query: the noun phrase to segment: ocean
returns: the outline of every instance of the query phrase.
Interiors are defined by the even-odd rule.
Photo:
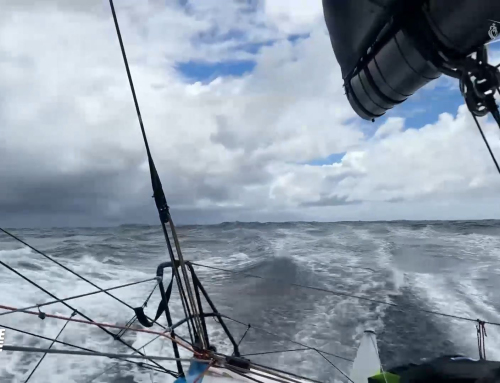
[[[185,260],[240,272],[232,273],[195,266],[196,272],[221,314],[272,332],[278,337],[251,327],[240,344],[241,354],[300,348],[289,339],[350,359],[354,359],[359,340],[365,328],[377,332],[381,360],[385,368],[447,354],[478,355],[475,323],[431,314],[419,310],[429,310],[500,323],[500,221],[431,221],[308,223],[225,223],[217,225],[178,227]],[[158,264],[169,260],[160,226],[125,225],[111,228],[12,229],[13,233],[103,288],[153,278]],[[163,373],[151,372],[125,362],[90,356],[47,355],[30,379],[30,382],[126,383],[141,382],[170,382],[174,379]],[[95,288],[36,253],[0,233],[0,259],[60,298],[91,292]],[[314,350],[250,356],[255,362],[281,368],[325,382],[345,381],[343,377]],[[53,300],[8,269],[0,266],[0,305],[24,307]],[[67,302],[96,321],[124,325],[133,317],[133,311],[103,293]],[[80,346],[105,352],[130,353],[128,349],[98,328],[69,322],[58,339]],[[40,358],[41,354],[3,351],[0,355],[0,382],[24,382]],[[0,327],[7,326],[54,338],[66,321],[18,313],[0,316]],[[141,306],[155,285],[154,280],[110,292],[134,307]],[[231,346],[219,323],[210,317],[207,322],[211,342],[219,352],[231,353]],[[50,342],[7,329],[4,344],[48,348]],[[489,359],[500,359],[500,328],[487,324],[486,354]],[[158,339],[144,348],[147,355],[173,355],[169,340]],[[371,302],[293,286],[289,283],[312,286],[370,298],[381,302]],[[152,339],[153,335],[129,331],[121,338],[137,348]],[[68,316],[73,312],[60,303],[43,307],[43,312]],[[175,290],[170,303],[174,322],[182,317],[182,307]],[[225,321],[236,339],[240,340],[248,327],[231,321]],[[156,288],[145,311],[154,317],[160,297]],[[331,363],[349,373],[350,362],[330,356]],[[250,273],[270,279],[251,278],[242,273]],[[174,362],[160,362],[174,370]],[[185,327],[179,334],[188,336]],[[166,285],[171,274],[165,273]]]

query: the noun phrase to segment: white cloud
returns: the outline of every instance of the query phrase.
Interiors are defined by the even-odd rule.
[[[293,197],[295,202],[304,204],[311,203],[312,198],[317,205],[326,204],[330,201],[363,202],[413,202],[449,200],[462,200],[467,201],[495,197],[500,184],[500,179],[477,130],[466,108],[461,106],[456,117],[443,113],[437,122],[428,125],[418,130],[412,128],[402,132],[403,119],[389,119],[387,123],[381,126],[372,140],[368,140],[356,151],[348,152],[340,163],[318,167],[296,167],[280,179],[279,187],[284,194],[283,199],[288,196]],[[500,158],[500,134],[496,125],[491,122],[482,121],[487,136],[496,155]],[[301,185],[300,193],[295,185]]]
[[[184,222],[240,219],[368,219],[397,217],[404,212],[411,216],[411,205],[427,202],[429,206],[443,200],[466,201],[470,210],[476,196],[495,199],[497,186],[491,165],[476,129],[462,108],[456,117],[444,114],[438,121],[420,130],[403,130],[405,120],[391,117],[371,138],[364,134],[364,123],[357,119],[345,98],[340,73],[319,10],[303,1],[280,7],[273,1],[249,11],[245,2],[189,1],[187,10],[174,2],[115,1],[150,144],[171,206]],[[19,225],[45,224],[51,216],[60,224],[92,224],[154,220],[147,166],[139,129],[109,10],[98,3],[75,3],[71,9],[53,1],[38,5],[36,12],[20,3],[9,8],[0,25],[0,169],[0,209],[2,216]],[[175,62],[200,59],[215,61],[251,56],[257,63],[254,71],[244,77],[221,77],[208,84],[186,82],[175,69]],[[299,164],[340,152],[347,152],[341,162],[323,167]],[[276,40],[255,54],[234,50],[240,43],[255,43]],[[284,38],[291,30],[309,32],[310,36],[293,43]],[[492,145],[499,153],[497,131],[487,126]],[[387,205],[400,207],[397,213],[380,208]],[[236,29],[243,33],[233,38]]]
[[[278,26],[278,28],[288,33],[298,33],[308,31],[312,24],[324,23],[323,18],[322,0],[312,0],[308,1],[300,0],[265,0],[265,12],[269,19]]]
[[[385,123],[378,128],[374,136],[377,138],[383,138],[395,134],[399,133],[403,130],[405,121],[402,117],[389,117]]]

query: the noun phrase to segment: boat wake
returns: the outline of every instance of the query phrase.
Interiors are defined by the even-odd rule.
[[[216,226],[181,227],[179,231],[186,258],[198,263],[223,268],[237,273],[196,267],[198,275],[221,313],[273,332],[280,338],[251,329],[241,344],[242,354],[299,348],[287,338],[352,360],[364,330],[370,328],[377,332],[382,362],[387,366],[449,353],[460,353],[477,357],[477,343],[474,323],[439,317],[418,310],[438,310],[449,314],[495,321],[500,317],[496,266],[500,237],[500,223],[492,222],[486,227],[464,228],[462,223],[348,223],[226,224],[223,228]],[[160,231],[148,226],[133,227],[134,242],[129,240],[131,228],[82,229],[78,237],[71,237],[72,244],[68,246],[68,228],[29,232],[30,242],[56,256],[57,260],[103,288],[153,277],[157,265],[166,259]],[[101,382],[150,381],[150,373],[135,367],[102,358],[48,355],[37,371],[37,381],[70,382]],[[3,238],[0,244],[0,260],[15,268],[61,298],[91,292],[94,288],[26,248]],[[253,361],[288,367],[294,372],[328,382],[335,374],[319,355],[310,350],[252,356]],[[73,301],[75,307],[99,321],[122,325],[132,317],[133,312],[107,296],[99,294]],[[3,304],[22,307],[49,301],[49,297],[3,267],[0,271]],[[70,323],[60,340],[108,352],[130,352],[97,328]],[[40,357],[30,354],[2,352],[0,376],[4,382],[22,382]],[[15,313],[0,317],[0,325],[18,328],[48,337],[55,337],[62,326],[60,322]],[[152,282],[114,291],[114,295],[135,307],[141,305],[154,286]],[[230,352],[232,347],[217,322],[207,319],[208,330],[219,351]],[[7,330],[6,343],[46,347],[50,342]],[[399,305],[395,307],[298,287],[290,284],[302,285],[344,292]],[[487,326],[486,353],[491,359],[500,357],[495,350],[500,334],[496,327]],[[146,347],[147,354],[171,355],[171,345],[160,340]],[[136,347],[148,342],[152,336],[130,332],[124,338]],[[175,290],[170,303],[175,321],[182,317],[182,308]],[[229,321],[228,326],[238,341],[247,327]],[[69,315],[71,311],[59,303],[46,308],[46,312]],[[152,316],[159,301],[155,293],[145,311]],[[341,369],[349,371],[350,362],[330,357]],[[266,279],[249,277],[246,272]],[[20,229],[19,234],[28,238]]]

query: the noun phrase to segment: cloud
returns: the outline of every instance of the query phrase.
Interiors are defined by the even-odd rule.
[[[340,74],[318,4],[267,2],[215,1],[115,1],[150,145],[174,216],[181,223],[238,220],[318,220],[391,218],[414,214],[412,207],[426,202],[429,206],[443,200],[466,201],[460,211],[470,213],[476,197],[495,199],[497,185],[493,177],[493,170],[474,125],[462,107],[455,116],[446,114],[421,129],[405,129],[404,120],[395,114],[372,135],[366,124],[355,117],[345,97]],[[3,225],[90,225],[156,221],[144,148],[109,9],[100,2],[36,2],[36,12],[29,2],[3,1],[0,28],[0,214]],[[178,63],[200,60],[213,63],[245,59],[256,63],[252,70],[244,74],[219,77],[207,82],[191,82],[178,68]],[[306,165],[309,161],[345,152],[341,162],[317,166]],[[487,123],[486,130],[495,150],[499,152],[497,132]],[[302,39],[289,39],[291,33],[306,33]],[[255,44],[259,49],[247,50],[248,44]]]
[[[311,24],[323,22],[322,17],[323,17],[322,0],[316,0],[307,1],[299,0],[272,0],[270,1],[265,1],[265,11],[268,18],[282,30],[288,33],[298,33],[310,30]]]
[[[405,121],[402,117],[389,117],[385,123],[378,128],[374,136],[377,138],[382,138],[387,137],[394,134],[400,133],[403,129]]]

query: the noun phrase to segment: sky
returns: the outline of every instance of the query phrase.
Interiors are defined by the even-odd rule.
[[[152,153],[175,221],[181,224],[216,223],[226,221],[315,221],[429,219],[483,219],[500,217],[500,179],[476,128],[463,103],[456,82],[443,77],[431,83],[398,108],[373,123],[358,119],[345,98],[340,70],[333,53],[322,14],[321,0],[114,0]],[[107,0],[0,0],[0,227],[93,226],[157,222],[145,151]],[[489,119],[480,119],[494,152],[500,157],[500,132]],[[500,62],[499,51],[491,51],[492,59]]]

